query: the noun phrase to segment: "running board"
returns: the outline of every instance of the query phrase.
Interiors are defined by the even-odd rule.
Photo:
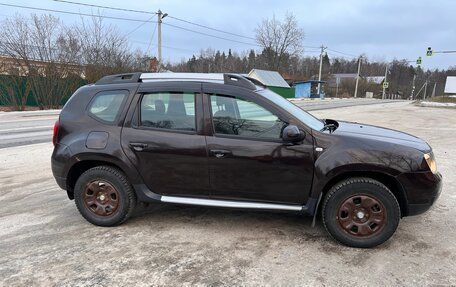
[[[254,202],[238,201],[223,200],[207,199],[193,198],[185,197],[165,196],[161,196],[161,201],[169,203],[183,204],[203,206],[220,207],[250,209],[278,210],[289,211],[296,211],[301,212],[307,210],[306,206],[298,205],[275,204]]]

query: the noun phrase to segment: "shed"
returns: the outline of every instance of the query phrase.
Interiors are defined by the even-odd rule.
[[[272,71],[256,69],[252,69],[247,76],[257,80],[271,90],[285,98],[292,98],[296,95],[293,87],[292,89],[288,84],[283,78],[277,71]]]
[[[294,82],[295,90],[295,98],[324,98],[325,94],[324,95],[324,90],[323,88],[325,81],[311,80],[306,81]],[[318,84],[320,84],[321,85],[320,94],[318,92]]]

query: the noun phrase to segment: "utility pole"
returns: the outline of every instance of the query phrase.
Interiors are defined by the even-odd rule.
[[[437,82],[435,82],[434,85],[431,97],[435,97],[436,86]]]
[[[162,19],[169,15],[166,13],[163,14],[161,10],[159,9],[157,13],[158,19],[157,23],[158,35],[158,60],[157,71],[158,73],[161,69],[162,61],[162,38],[161,29]]]
[[[388,82],[387,81],[388,65],[387,63],[386,65],[385,72],[384,83]],[[383,86],[382,99],[385,99],[385,89],[386,91],[385,83]]]
[[[416,75],[417,74],[414,74],[412,82],[411,97],[412,101],[413,100],[414,96],[415,85]]]
[[[340,80],[340,78],[336,78],[336,99],[338,96],[338,92]]]
[[[320,59],[319,75],[318,80],[319,81],[318,86],[318,95],[320,95],[321,91],[321,85],[320,81],[321,81],[322,68],[322,64],[323,54],[325,50],[328,47],[324,47],[323,45],[319,48],[321,48]]]
[[[427,99],[426,98],[427,92],[427,88],[428,82],[426,79],[425,84],[424,91],[423,100]]]
[[[362,58],[362,56],[360,56],[359,59],[358,64],[358,68],[356,80],[355,89],[354,97],[356,98],[357,96],[358,89],[358,85],[360,74],[360,70]]]

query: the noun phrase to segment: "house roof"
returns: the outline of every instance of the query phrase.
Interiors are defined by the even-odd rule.
[[[256,69],[252,69],[248,75],[248,77],[250,77],[259,81],[266,86],[278,87],[291,88],[288,84],[283,78],[277,71],[272,71]]]
[[[356,78],[357,76],[357,74],[355,73],[338,73],[330,75],[335,78]]]
[[[310,83],[326,83],[326,81],[311,80],[307,80],[305,81],[300,81],[294,82],[295,85],[299,84]]]
[[[381,84],[385,77],[383,76],[369,76],[364,78],[369,82],[371,82],[377,84]]]

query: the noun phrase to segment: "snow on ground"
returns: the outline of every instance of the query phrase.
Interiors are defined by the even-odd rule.
[[[447,107],[456,108],[456,103],[445,103],[435,102],[431,102],[423,101],[425,102],[420,102],[419,105],[423,107]]]

